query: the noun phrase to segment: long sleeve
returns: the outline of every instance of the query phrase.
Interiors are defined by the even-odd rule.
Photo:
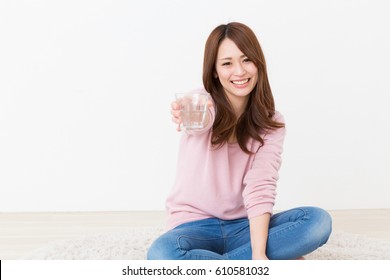
[[[275,201],[277,181],[279,178],[279,171],[282,161],[281,157],[283,149],[283,144],[286,131],[284,127],[273,130],[269,130],[264,137],[264,145],[258,149],[252,164],[245,176],[243,181],[244,185],[244,189],[242,194],[245,207],[249,218],[259,216],[265,213],[272,213]],[[282,115],[278,113],[275,114],[275,119],[280,122],[284,122]]]

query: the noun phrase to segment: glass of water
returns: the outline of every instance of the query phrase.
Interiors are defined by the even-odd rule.
[[[187,93],[175,93],[176,100],[180,107],[180,114],[182,121],[183,127],[187,130],[200,129],[204,127],[206,115],[208,100],[208,94],[203,92],[191,92]]]

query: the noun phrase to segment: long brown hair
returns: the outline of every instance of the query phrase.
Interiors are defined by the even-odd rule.
[[[284,126],[283,123],[276,122],[273,118],[275,111],[275,107],[274,100],[268,79],[265,58],[256,36],[252,30],[247,26],[241,23],[236,22],[232,22],[225,25],[220,25],[213,30],[206,41],[204,56],[203,71],[203,83],[206,91],[210,93],[215,103],[216,112],[211,141],[214,146],[219,147],[228,142],[230,137],[235,136],[240,147],[245,153],[251,154],[252,152],[248,150],[247,144],[250,138],[257,140],[263,145],[264,141],[260,135],[269,129],[276,129]],[[256,66],[258,70],[258,80],[256,85],[250,94],[244,113],[237,119],[233,108],[230,103],[218,78],[215,77],[216,70],[215,66],[219,47],[221,43],[226,37],[232,40],[237,46]]]

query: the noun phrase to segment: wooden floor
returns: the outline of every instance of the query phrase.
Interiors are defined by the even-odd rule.
[[[86,235],[103,233],[120,232],[134,227],[147,226],[164,226],[164,212],[72,212],[62,213],[50,212],[48,213],[0,213],[0,259],[19,259],[35,249],[43,246],[49,242],[60,240],[75,238]],[[345,210],[329,211],[333,218],[333,229],[366,235],[372,237],[390,240],[390,209],[376,209],[374,210]]]

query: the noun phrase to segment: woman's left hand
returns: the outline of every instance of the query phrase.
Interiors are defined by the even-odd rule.
[[[264,254],[259,254],[257,255],[253,254],[252,256],[252,260],[269,260],[267,256]]]

